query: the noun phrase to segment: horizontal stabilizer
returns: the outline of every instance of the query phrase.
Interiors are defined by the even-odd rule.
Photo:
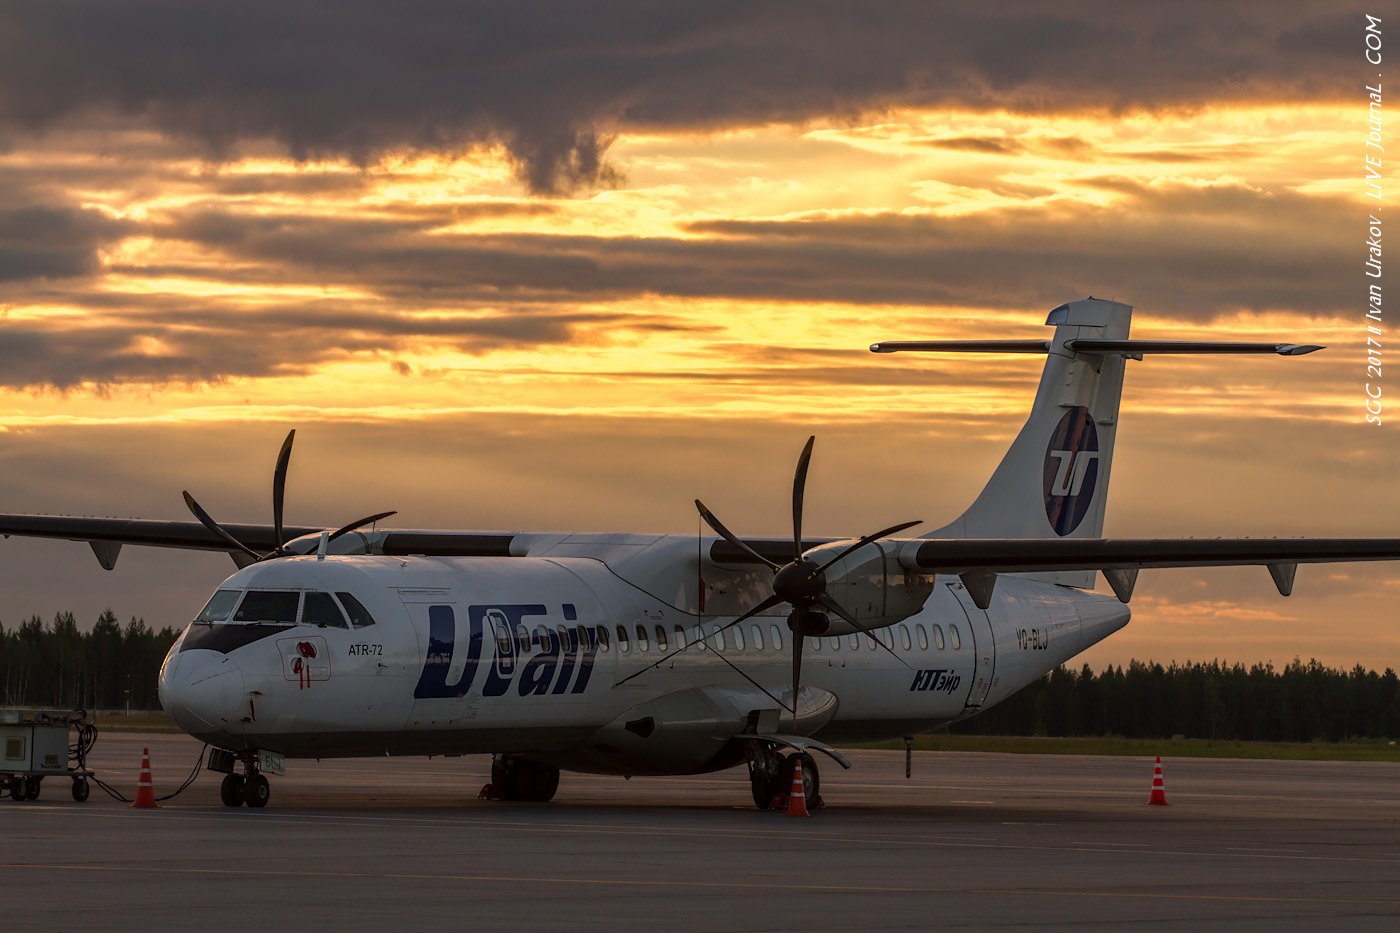
[[[1082,354],[1123,354],[1131,356],[1146,354],[1270,354],[1298,356],[1326,348],[1321,346],[1285,343],[1195,341],[1164,341],[1160,340],[1077,338],[1064,342],[1065,349]],[[1018,353],[1040,354],[1049,353],[1051,342],[1043,340],[948,340],[944,341],[886,341],[870,345],[870,350],[877,353],[912,352]]]
[[[1099,570],[1145,568],[1262,565],[1273,566],[1306,563],[1400,560],[1400,539],[1269,538],[1217,539],[930,539],[905,541],[901,547],[900,562],[912,569],[962,575],[977,571],[995,573],[1090,569]],[[1292,572],[1270,571],[1285,578],[1280,590],[1291,589]]]

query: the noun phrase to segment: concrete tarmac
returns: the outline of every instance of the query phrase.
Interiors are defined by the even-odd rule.
[[[1169,808],[1145,806],[1153,771],[1150,759],[934,752],[915,754],[913,780],[905,780],[903,752],[856,751],[851,772],[822,759],[824,810],[803,821],[753,809],[743,769],[698,777],[622,779],[565,774],[553,804],[503,804],[474,799],[490,768],[486,757],[289,762],[266,810],[226,809],[218,801],[218,776],[204,771],[190,789],[157,811],[134,811],[95,790],[86,804],[72,802],[66,779],[48,779],[39,801],[0,801],[0,912],[4,929],[456,929],[840,930],[1150,925],[1154,928],[1395,929],[1400,921],[1400,764],[1170,759],[1164,763]],[[174,789],[189,773],[200,747],[181,735],[103,735],[91,762],[106,781],[132,794],[142,745],[150,745],[158,795]]]

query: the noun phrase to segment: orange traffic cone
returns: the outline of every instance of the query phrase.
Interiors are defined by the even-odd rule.
[[[1165,795],[1163,772],[1160,756],[1156,756],[1153,780],[1148,805],[1164,806],[1168,805]]]
[[[143,748],[143,755],[135,798],[131,804],[131,808],[159,808],[155,799],[149,757],[149,748]]]
[[[786,816],[810,816],[806,803],[801,756],[794,756],[793,782],[790,790],[786,812]]]

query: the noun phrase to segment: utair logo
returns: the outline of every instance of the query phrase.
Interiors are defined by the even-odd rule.
[[[1047,517],[1051,526],[1057,534],[1062,536],[1070,534],[1081,524],[1093,501],[1101,456],[1093,417],[1086,407],[1078,406],[1066,412],[1050,436],[1044,463],[1043,484]]]
[[[519,696],[582,694],[589,683],[599,642],[596,630],[579,625],[545,625],[548,612],[542,604],[469,605],[468,634],[464,658],[456,658],[461,671],[452,683],[447,682],[458,650],[456,613],[451,605],[429,606],[429,641],[424,665],[413,695],[417,699],[464,697],[471,690],[480,667],[486,670],[480,693],[484,697],[503,697],[514,685]],[[526,660],[521,655],[521,634],[533,625],[541,631],[547,644]],[[562,604],[564,622],[573,623],[578,617],[573,604]],[[489,645],[491,656],[483,665],[483,652]]]

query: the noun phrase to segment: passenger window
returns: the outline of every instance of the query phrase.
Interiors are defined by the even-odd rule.
[[[636,627],[636,640],[639,651],[649,651],[649,646],[648,635],[644,625],[638,624]]]
[[[950,624],[949,629],[949,639],[953,650],[960,650],[961,646],[960,634],[956,625]]]
[[[716,649],[722,651],[725,649],[725,641],[724,634],[718,625],[711,628]]]
[[[549,646],[550,635],[548,631],[542,627],[537,627],[534,631],[533,640],[537,650],[542,652],[548,650]]]
[[[217,590],[195,620],[196,622],[209,623],[226,621],[229,617],[242,592],[235,590]]]
[[[764,649],[764,642],[760,625],[754,624],[751,632],[755,649],[760,651]]]
[[[492,625],[496,641],[498,656],[502,658],[512,657],[514,653],[514,640],[508,624],[493,619]]]
[[[782,651],[782,644],[781,631],[777,625],[770,625],[770,640],[772,649]]]
[[[840,640],[839,636],[830,636],[828,639],[828,648],[833,652],[837,652],[840,647]]]
[[[557,626],[556,630],[562,652],[572,653],[576,651],[577,645],[574,640],[573,633],[564,626]]]
[[[818,637],[807,638],[806,643],[813,652],[820,652],[822,649],[822,639]]]
[[[920,650],[927,650],[928,644],[927,633],[922,623],[915,626],[915,634]]]
[[[688,643],[684,628],[679,625],[674,626],[675,639],[675,643],[678,648]]]
[[[599,626],[596,630],[596,637],[600,652],[605,653],[610,651],[608,632],[605,626]]]
[[[871,635],[867,634],[866,639],[870,650],[876,650],[878,646],[877,647],[876,639]]]
[[[880,630],[877,634],[878,640],[887,648],[893,649],[893,632],[887,627]]]
[[[617,625],[616,632],[618,641],[619,651],[625,653],[630,652],[630,645],[627,632],[626,627],[622,625]]]
[[[745,640],[743,634],[742,625],[738,625],[729,630],[732,632],[736,650],[742,651],[745,647]]]
[[[531,637],[528,629],[523,625],[517,625],[517,640],[520,653],[528,652],[531,647]]]
[[[348,629],[349,625],[339,607],[328,593],[311,591],[305,593],[302,612],[302,624],[326,626]]]
[[[248,591],[234,615],[234,622],[267,622],[292,624],[296,623],[301,592],[288,592]]]
[[[903,650],[912,650],[911,634],[907,626],[902,623],[899,627],[900,639]]]
[[[664,651],[668,650],[668,641],[664,626],[658,625],[655,627],[656,643],[659,651]]]
[[[376,624],[375,620],[359,600],[348,592],[337,592],[336,595],[349,618],[353,627],[358,629]]]
[[[944,635],[940,625],[936,624],[932,626],[933,638],[937,651],[942,651],[945,647]]]
[[[850,650],[855,651],[859,650],[860,645],[859,634],[857,633],[851,633],[848,637],[848,646]]]

